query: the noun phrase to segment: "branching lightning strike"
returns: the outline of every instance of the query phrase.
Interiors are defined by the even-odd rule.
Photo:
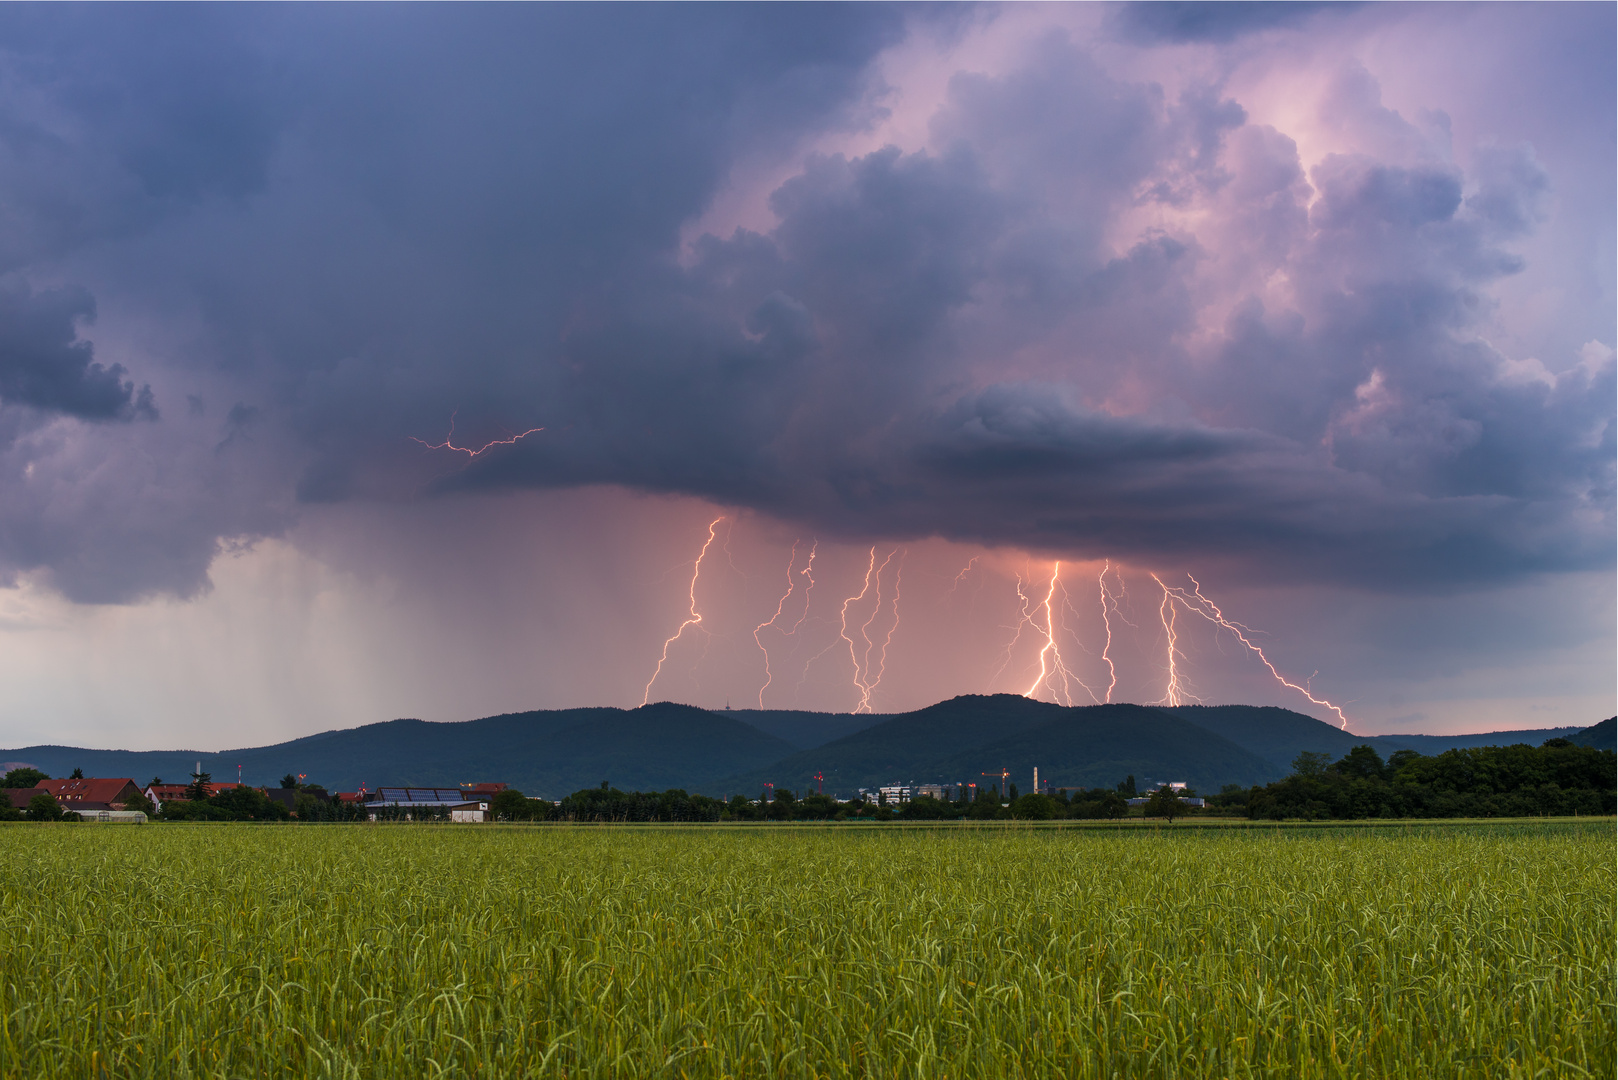
[[[899,565],[895,568],[894,588],[891,606],[891,621],[879,651],[876,679],[870,683],[870,688],[873,692],[880,684],[885,673],[886,658],[888,649],[899,624],[899,606],[904,556],[901,553]]]
[[[793,636],[806,620],[810,608],[811,594],[815,584],[812,571],[818,547],[817,539],[812,545],[805,567],[797,573],[807,579],[807,584],[804,589],[804,607],[798,619],[790,630],[781,631],[784,636]]]
[[[1108,665],[1110,682],[1105,695],[1105,702],[1110,703],[1117,684],[1117,675],[1116,666],[1110,655],[1113,640],[1111,615],[1116,609],[1116,597],[1109,592],[1106,582],[1106,576],[1110,568],[1110,560],[1105,563],[1098,577],[1098,587],[1100,595],[1101,609],[1106,636],[1106,640],[1102,653],[1102,659]]]
[[[874,546],[870,549],[867,569],[860,592],[845,599],[841,607],[839,640],[847,644],[853,670],[852,680],[854,689],[861,696],[854,713],[871,712],[871,695],[880,682],[885,664],[886,650],[898,621],[898,584],[896,578],[892,614],[894,624],[890,629],[879,654],[879,673],[873,681],[870,677],[870,656],[875,644],[869,633],[882,608],[881,574],[900,551],[896,547],[878,567]],[[861,626],[861,639],[866,645],[862,656],[849,630],[848,614],[850,606],[861,601],[872,592],[875,585],[875,605],[871,614]],[[810,665],[838,643],[834,640],[833,644],[810,660]]]
[[[700,629],[703,619],[697,608],[695,589],[700,576],[702,564],[716,538],[717,524],[726,519],[722,516],[710,523],[707,538],[695,562],[693,574],[688,591],[689,599],[689,617],[684,620],[675,633],[664,642],[661,656],[653,675],[646,685],[642,705],[649,703],[650,691],[667,659],[670,646],[681,637],[688,627],[696,626]]]
[[[791,550],[786,574],[788,590],[782,594],[775,612],[769,619],[755,627],[753,634],[756,643],[764,656],[766,678],[758,694],[759,708],[764,708],[764,694],[773,680],[768,650],[764,645],[759,635],[766,628],[774,625],[781,616],[786,602],[795,588],[794,571],[797,547],[801,541],[795,540]]]
[[[1066,591],[1060,580],[1060,561],[1054,562],[1045,598],[1035,609],[1043,608],[1046,623],[1042,628],[1027,608],[1027,597],[1023,598],[1023,615],[1034,629],[1044,635],[1045,641],[1038,655],[1040,667],[1038,676],[1022,696],[1035,698],[1040,690],[1048,686],[1054,696],[1066,705],[1072,706],[1072,684],[1077,683],[1096,703],[1100,703],[1093,690],[1069,668],[1061,654],[1058,638],[1059,629],[1054,601],[1057,589],[1062,587],[1065,599]],[[1059,690],[1055,680],[1059,677],[1061,681]]]
[[[1275,679],[1285,686],[1298,692],[1314,704],[1330,710],[1339,717],[1341,729],[1347,730],[1348,719],[1342,709],[1325,699],[1316,697],[1307,686],[1294,683],[1283,676],[1265,654],[1261,648],[1247,637],[1246,633],[1256,633],[1251,628],[1227,618],[1219,607],[1201,593],[1200,584],[1192,575],[1186,574],[1193,584],[1193,589],[1189,594],[1182,588],[1164,586],[1165,603],[1170,595],[1189,611],[1200,615],[1220,628],[1228,630],[1245,646],[1258,656]]]
[[[1160,613],[1167,642],[1167,658],[1168,674],[1164,697],[1152,703],[1176,707],[1184,704],[1186,700],[1202,701],[1185,689],[1181,682],[1176,659],[1184,655],[1178,652],[1174,607],[1170,590],[1154,572],[1153,580],[1158,582],[1163,591],[1163,598],[1160,605]]]
[[[407,437],[430,449],[444,449],[467,454],[469,458],[474,458],[496,446],[505,445],[512,445],[529,435],[544,431],[544,427],[536,427],[515,435],[507,439],[493,440],[476,449],[454,445],[453,440],[457,411],[452,413],[449,432],[444,443],[432,444],[422,439],[412,436]]]

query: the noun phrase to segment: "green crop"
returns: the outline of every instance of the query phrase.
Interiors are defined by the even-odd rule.
[[[751,827],[159,826],[16,825],[0,828],[0,1077],[1015,1077],[1281,1077],[1610,1076],[1614,1075],[1615,834],[1610,821],[1344,829]]]

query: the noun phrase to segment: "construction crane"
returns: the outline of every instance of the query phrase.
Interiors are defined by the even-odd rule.
[[[1003,768],[997,773],[992,773],[986,772],[980,773],[981,776],[998,777],[1000,784],[1000,793],[1003,797],[1007,794],[1006,785],[1010,774],[1008,769]]]

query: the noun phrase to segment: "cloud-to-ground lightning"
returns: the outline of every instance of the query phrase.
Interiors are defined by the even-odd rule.
[[[1060,582],[1060,561],[1055,561],[1053,567],[1045,598],[1035,609],[1043,608],[1046,622],[1042,628],[1028,610],[1024,598],[1024,615],[1035,630],[1042,634],[1045,640],[1038,655],[1040,672],[1022,696],[1033,698],[1048,685],[1054,697],[1059,697],[1063,704],[1072,705],[1072,684],[1076,683],[1090,695],[1093,701],[1100,703],[1093,690],[1069,668],[1062,656],[1058,639],[1059,628],[1054,601],[1058,588],[1064,588]],[[1055,680],[1059,677],[1061,681],[1059,690]]]
[[[454,445],[453,440],[457,411],[452,414],[449,432],[444,442],[435,445],[414,436],[407,437],[430,449],[444,449],[467,454],[469,458],[474,458],[497,446],[514,444],[529,435],[544,431],[543,427],[533,428],[506,439],[493,440],[478,448],[465,447]]]
[[[865,647],[861,662],[855,670],[863,691],[863,703],[868,709],[870,693],[874,685],[870,680],[871,662],[871,654],[874,644],[870,634],[870,628],[879,616],[883,607],[882,576],[897,553],[897,548],[888,554],[875,573],[875,602],[872,613],[861,626],[861,634]]]
[[[764,656],[766,678],[758,694],[759,708],[764,708],[764,694],[773,679],[768,651],[759,635],[765,629],[773,625],[780,619],[787,600],[791,595],[796,585],[794,571],[797,547],[801,541],[794,540],[786,573],[787,589],[780,598],[776,611],[768,620],[757,625],[753,632],[755,642]]]
[[[696,560],[688,592],[689,600],[689,615],[680,625],[675,634],[671,636],[664,642],[662,652],[653,675],[646,685],[642,705],[649,703],[650,691],[667,659],[670,646],[681,637],[687,628],[694,626],[699,627],[703,620],[697,606],[695,591],[703,562],[716,538],[717,525],[725,518],[719,517],[709,524],[707,537]]]
[[[1339,717],[1341,729],[1347,730],[1349,720],[1341,708],[1327,700],[1317,697],[1305,686],[1294,683],[1283,676],[1258,645],[1245,635],[1254,632],[1251,628],[1227,618],[1219,607],[1201,593],[1198,580],[1188,574],[1194,589],[1188,594],[1183,588],[1163,586],[1166,598],[1171,594],[1188,610],[1229,631],[1261,660],[1277,681],[1287,687],[1297,691],[1314,704],[1330,710]]]
[[[886,651],[898,622],[898,580],[896,576],[892,611],[893,623],[881,645],[877,678],[870,679],[870,656],[877,643],[870,637],[870,629],[882,610],[881,574],[900,551],[896,547],[878,566],[875,545],[869,551],[867,569],[859,592],[846,598],[841,605],[839,637],[812,658],[805,667],[805,679],[810,665],[841,643],[847,645],[853,670],[852,685],[861,698],[853,712],[871,712],[871,694],[880,682],[885,665]],[[849,629],[849,608],[872,593],[875,588],[875,608],[859,629],[865,648],[862,655]]]
[[[872,578],[876,570],[875,545],[869,551],[869,563],[860,592],[845,599],[842,605],[840,614],[841,620],[840,639],[847,643],[854,670],[853,678],[855,690],[861,694],[861,702],[854,712],[863,711],[868,701],[869,693],[865,690],[861,676],[860,662],[857,656],[854,642],[848,631],[848,609],[850,605],[864,598],[871,589]]]
[[[1123,588],[1123,576],[1112,570],[1109,559],[1098,576],[1098,583],[1102,615],[1106,638],[1102,654],[1102,658],[1109,668],[1110,681],[1104,699],[1109,704],[1117,684],[1117,672],[1115,663],[1111,656],[1113,639],[1112,616],[1116,614],[1126,624],[1131,625],[1118,608],[1118,600]],[[1120,588],[1120,594],[1113,594],[1107,584],[1107,576],[1110,571],[1118,581]]]
[[[1170,589],[1155,573],[1151,575],[1163,590],[1163,598],[1160,605],[1160,613],[1167,642],[1167,662],[1168,666],[1167,681],[1164,696],[1153,703],[1176,707],[1184,704],[1187,699],[1200,702],[1198,698],[1188,692],[1181,683],[1177,661],[1178,653],[1173,597]]]
[[[891,605],[891,621],[879,651],[876,678],[869,683],[869,688],[873,693],[884,677],[887,652],[899,624],[900,585],[902,581],[903,557],[902,554],[900,564],[896,567]],[[880,608],[880,595],[878,606]]]

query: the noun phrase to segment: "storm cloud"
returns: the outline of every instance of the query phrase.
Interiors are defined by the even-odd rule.
[[[900,105],[876,60],[916,36],[948,43],[978,14],[860,7],[242,9],[0,12],[0,51],[10,72],[0,125],[0,418],[0,568],[41,571],[79,600],[196,592],[220,546],[284,532],[303,505],[596,484],[697,496],[851,539],[943,537],[1072,556],[1207,558],[1277,574],[1379,587],[1502,581],[1611,563],[1615,392],[1610,332],[1576,354],[1535,356],[1500,344],[1498,286],[1528,269],[1524,247],[1556,212],[1557,178],[1531,144],[1499,142],[1459,159],[1439,113],[1407,117],[1384,104],[1375,77],[1351,63],[1336,71],[1318,126],[1358,132],[1353,147],[1306,160],[1296,133],[1259,121],[1220,79],[1164,81],[1109,69],[1087,43],[1060,29],[1037,34],[999,70],[955,72],[919,146],[845,150]],[[1329,17],[1277,5],[1153,5],[1116,14],[1133,44],[1226,42],[1250,31]],[[744,167],[770,180],[766,222],[690,236],[688,227],[725,200]],[[543,433],[469,461],[427,451],[452,419],[472,444],[543,426]],[[85,498],[92,472],[108,497]]]

